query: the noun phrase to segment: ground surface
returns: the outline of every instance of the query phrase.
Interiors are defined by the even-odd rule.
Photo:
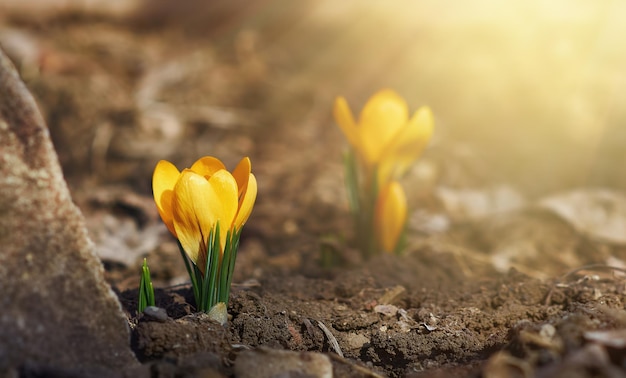
[[[578,145],[555,146],[556,137],[545,132],[538,142],[503,143],[503,130],[473,139],[466,130],[454,128],[474,105],[468,98],[447,96],[445,90],[461,74],[443,58],[449,46],[437,39],[439,29],[481,35],[482,28],[429,23],[410,30],[419,33],[416,50],[433,49],[432,55],[416,63],[399,55],[401,38],[381,58],[362,47],[346,53],[346,40],[334,40],[334,33],[360,33],[367,25],[345,30],[340,25],[348,9],[330,10],[305,1],[298,8],[251,1],[248,13],[217,7],[202,11],[190,6],[167,10],[163,4],[134,11],[107,12],[48,9],[35,17],[18,5],[0,19],[0,42],[14,60],[41,107],[75,199],[83,211],[110,280],[128,314],[134,352],[154,376],[200,376],[201,372],[233,376],[233,363],[242,351],[261,346],[298,351],[319,351],[331,356],[336,376],[618,377],[626,375],[626,327],[624,265],[626,258],[626,211],[622,192],[626,177],[623,173],[603,176],[602,172],[619,172],[620,166],[612,157],[624,134],[615,128],[594,163],[559,165],[580,150]],[[431,148],[405,181],[413,211],[409,226],[409,246],[403,256],[380,255],[365,262],[355,250],[343,187],[341,156],[346,144],[331,117],[332,98],[339,94],[353,96],[356,109],[375,89],[392,85],[405,92],[411,105],[431,102],[440,122]],[[231,168],[242,156],[249,155],[259,182],[258,202],[243,235],[228,312],[231,318],[226,329],[193,312],[193,302],[176,245],[158,218],[150,193],[151,173],[158,159],[168,159],[182,168],[204,154],[218,156]],[[135,306],[141,258],[147,256],[157,289],[157,305],[168,310],[166,322],[136,315]],[[481,121],[494,124],[508,121],[519,137],[522,113],[540,106],[530,100],[516,107],[501,107]],[[401,76],[413,62],[415,72],[431,72],[419,83],[419,96],[413,98]],[[537,155],[551,148],[559,150],[550,160]],[[547,206],[543,197],[555,193],[557,206]],[[396,74],[389,68],[395,55],[402,64]],[[491,66],[479,67],[474,75],[493,74]],[[576,185],[578,197],[559,196]],[[436,83],[436,68],[450,70]],[[593,175],[579,171],[603,163]],[[603,222],[579,222],[599,215]],[[551,112],[544,122],[560,120]]]

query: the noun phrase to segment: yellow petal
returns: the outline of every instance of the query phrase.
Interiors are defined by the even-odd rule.
[[[250,215],[256,199],[257,193],[257,182],[255,177],[253,174],[249,174],[249,177],[247,185],[247,189],[243,195],[240,199],[239,208],[236,218],[234,222],[234,226],[239,230],[245,223],[248,219]]]
[[[225,170],[221,170],[212,175],[208,181],[209,187],[209,195],[211,199],[211,210],[215,215],[215,219],[220,222],[220,244],[223,250],[225,246],[226,237],[228,232],[231,228],[238,210],[238,191],[237,182],[230,172]]]
[[[349,142],[355,149],[360,150],[360,140],[359,131],[356,125],[353,115],[345,98],[341,96],[336,98],[333,110],[333,114],[336,122],[343,132]]]
[[[238,197],[241,204],[243,192],[244,194],[246,190],[248,185],[248,179],[251,172],[251,163],[249,157],[244,157],[238,164],[234,170],[232,174],[235,179],[237,183],[238,189]]]
[[[381,248],[386,252],[393,252],[396,248],[405,225],[407,217],[407,200],[402,186],[396,181],[392,181],[380,192],[376,207],[376,217],[375,221],[378,240]]]
[[[174,188],[172,206],[173,222],[178,240],[189,257],[199,268],[203,273],[206,266],[207,243],[209,235],[217,220],[217,213],[215,209],[215,198],[212,194],[212,188],[204,177],[186,168],[182,173]]]
[[[218,159],[214,157],[210,156],[206,156],[199,159],[192,165],[190,169],[199,175],[203,176],[207,179],[210,177],[216,172],[223,169],[226,169],[223,163]]]
[[[361,137],[361,142],[362,152],[367,162],[371,164],[377,163],[386,147],[405,126],[408,120],[408,108],[405,100],[392,90],[381,90],[372,96],[365,105],[361,113],[359,121],[359,133]]]
[[[177,235],[173,226],[172,211],[172,200],[174,187],[180,175],[180,173],[176,167],[171,163],[162,159],[156,166],[153,175],[153,183],[152,183],[154,199],[160,216],[163,221],[171,233],[175,236]]]
[[[396,177],[401,176],[421,154],[432,135],[434,127],[434,119],[432,111],[427,107],[420,107],[415,113],[407,125],[394,139],[385,152],[383,159],[387,165],[392,164],[393,168],[389,170],[392,175]]]

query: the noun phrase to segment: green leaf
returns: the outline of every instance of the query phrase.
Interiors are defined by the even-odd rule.
[[[148,259],[144,258],[140,280],[139,290],[138,309],[138,313],[143,312],[147,306],[155,306],[155,298],[153,286],[151,281],[150,272],[147,264],[147,260]]]
[[[191,279],[197,311],[209,312],[217,304],[221,302],[227,304],[228,302],[234,267],[238,248],[241,229],[233,231],[229,230],[225,242],[223,256],[220,243],[220,225],[218,221],[214,228],[209,233],[207,244],[206,264],[206,268],[204,273],[190,260],[179,242],[179,247],[188,273]]]
[[[227,236],[227,240],[224,252],[220,274],[220,285],[218,301],[228,304],[230,289],[232,282],[233,275],[241,232],[241,228],[235,231],[229,230]]]
[[[180,242],[177,241],[178,246],[187,271],[191,281],[196,307],[197,310],[200,310],[201,300],[200,292],[200,288],[198,284],[198,269],[192,261],[190,261]]]
[[[219,234],[220,236],[220,227],[219,222],[217,222],[215,228],[210,231],[207,246],[207,256],[205,273],[201,277],[199,281],[200,300],[199,311],[208,312],[217,303],[218,293],[218,279],[220,271],[219,263],[221,251]]]
[[[241,232],[241,228],[235,232],[235,236],[232,241],[231,251],[230,253],[231,255],[227,272],[228,272],[228,278],[226,286],[227,290],[225,294],[224,303],[228,304],[229,294],[232,282],[233,274],[236,261],[238,251]]]

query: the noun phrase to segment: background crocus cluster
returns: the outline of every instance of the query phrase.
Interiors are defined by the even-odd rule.
[[[228,297],[241,229],[249,217],[255,202],[257,193],[257,183],[255,177],[251,172],[251,161],[246,157],[241,160],[231,174],[220,160],[214,157],[207,156],[199,159],[190,168],[180,171],[170,162],[163,160],[158,163],[153,173],[153,195],[159,214],[169,230],[177,239],[191,279],[197,306],[201,310],[208,311],[219,302],[227,303]]]
[[[344,97],[337,97],[334,106],[334,117],[350,144],[351,148],[345,159],[347,185],[359,246],[366,256],[379,251],[392,252],[399,252],[407,218],[407,202],[405,192],[398,181],[421,154],[432,135],[434,124],[432,112],[428,107],[420,107],[410,118],[407,102],[393,90],[385,89],[373,95],[364,106],[357,121]]]

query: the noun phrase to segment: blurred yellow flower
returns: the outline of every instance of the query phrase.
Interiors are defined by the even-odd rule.
[[[404,231],[407,218],[407,202],[404,190],[398,181],[392,181],[384,187],[383,187],[379,194],[376,204],[375,217],[374,221],[376,234],[379,246],[385,252],[392,253],[396,251],[401,237]]]
[[[430,108],[424,106],[418,109],[410,119],[406,101],[395,92],[386,88],[374,94],[367,102],[361,112],[357,123],[347,102],[344,97],[338,97],[335,101],[333,112],[336,121],[348,140],[352,147],[357,153],[369,173],[377,168],[379,184],[384,185],[390,178],[402,175],[419,156],[432,135],[434,123],[433,115]]]
[[[169,230],[179,241],[186,254],[203,273],[206,269],[207,249],[210,233],[219,221],[220,229],[220,246],[222,255],[224,250],[228,231],[237,232],[246,222],[253,208],[257,193],[257,183],[255,177],[251,172],[251,163],[248,157],[242,159],[231,174],[220,160],[214,157],[206,156],[196,161],[191,167],[181,172],[171,163],[162,159],[156,166],[153,176],[153,193],[159,214]]]

